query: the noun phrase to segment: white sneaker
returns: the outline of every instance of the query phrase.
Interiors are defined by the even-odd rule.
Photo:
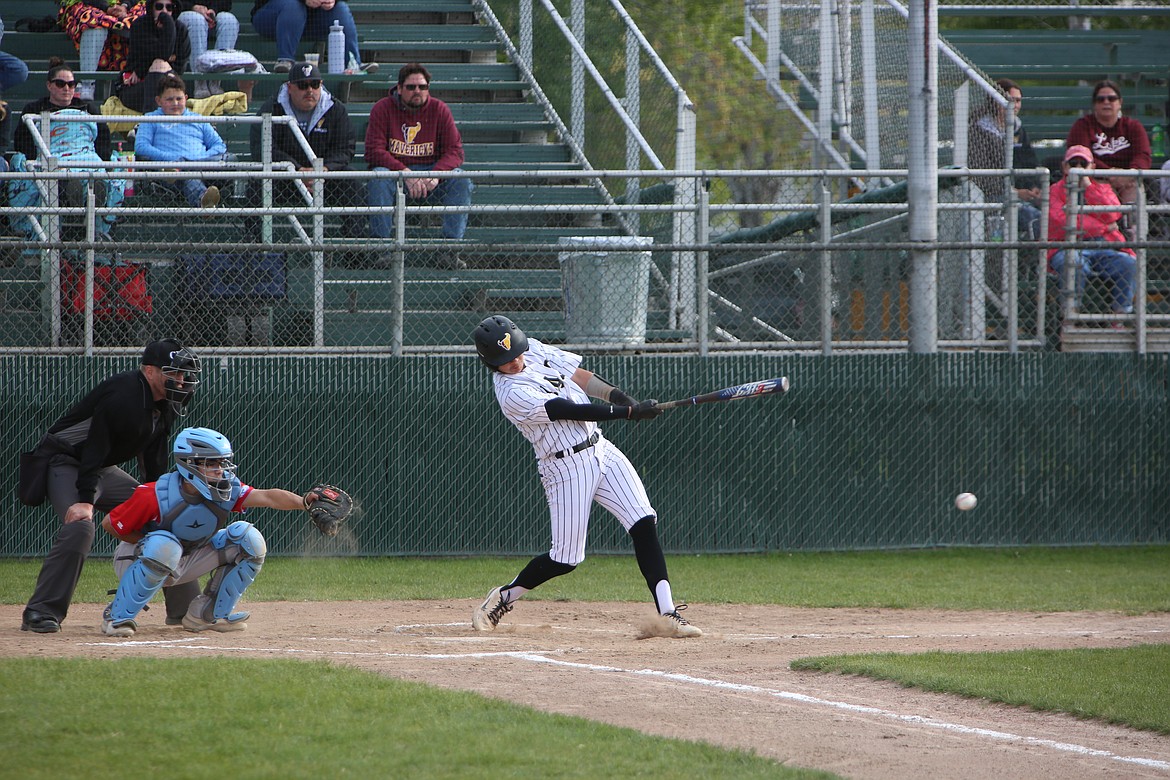
[[[108,605],[103,612],[102,623],[102,631],[106,636],[115,637],[129,637],[134,635],[136,631],[136,622],[132,619],[120,621],[114,623],[111,618],[111,609],[112,605]]]
[[[491,590],[482,604],[473,611],[472,622],[473,628],[478,631],[492,631],[497,627],[502,617],[513,609],[513,605],[506,602],[501,593],[502,587],[496,587]]]
[[[672,636],[675,638],[690,638],[702,636],[702,631],[697,627],[691,624],[678,613],[687,608],[687,604],[679,604],[674,611],[661,616],[666,619],[673,631]]]

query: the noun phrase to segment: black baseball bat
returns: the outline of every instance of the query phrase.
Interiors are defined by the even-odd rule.
[[[728,401],[786,392],[791,384],[786,376],[771,379],[752,382],[734,386],[683,399],[668,401],[657,404],[659,409],[668,409],[683,406],[691,406],[711,402]]]

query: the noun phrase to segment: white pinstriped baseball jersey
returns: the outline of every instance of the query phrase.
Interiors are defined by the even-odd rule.
[[[533,446],[537,460],[541,460],[586,441],[599,428],[595,422],[570,420],[551,421],[548,417],[544,405],[555,397],[564,398],[575,404],[590,403],[589,398],[582,388],[572,381],[572,377],[582,360],[581,356],[547,345],[529,336],[524,370],[517,374],[493,373],[496,398],[504,414]]]
[[[589,396],[571,379],[581,362],[581,356],[542,343],[529,337],[524,370],[517,374],[493,373],[497,399],[504,414],[533,445],[551,516],[552,542],[549,553],[553,561],[575,565],[584,560],[590,509],[595,501],[611,512],[627,531],[640,519],[656,515],[637,472],[624,454],[604,438],[595,422],[568,420],[550,421],[544,405],[557,396],[576,404],[589,403]],[[590,440],[597,433],[596,444],[572,454],[572,448]],[[567,452],[563,458],[554,457],[555,453]]]

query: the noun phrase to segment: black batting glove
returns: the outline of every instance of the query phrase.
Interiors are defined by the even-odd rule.
[[[662,414],[664,410],[657,408],[657,401],[653,399],[638,402],[638,403],[630,407],[629,419],[636,421],[652,419]]]
[[[614,388],[611,392],[608,400],[615,405],[622,406],[628,406],[632,407],[638,404],[638,401],[621,390]]]

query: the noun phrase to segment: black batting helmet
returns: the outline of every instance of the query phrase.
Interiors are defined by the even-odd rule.
[[[474,330],[472,336],[480,359],[493,370],[513,360],[528,350],[528,340],[523,331],[508,318],[500,315],[494,315],[483,320]]]

